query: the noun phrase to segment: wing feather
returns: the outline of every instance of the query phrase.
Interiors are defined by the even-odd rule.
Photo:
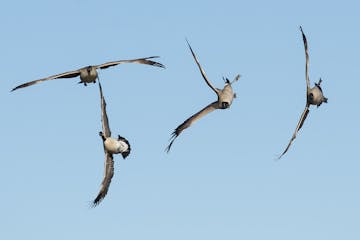
[[[305,71],[306,78],[307,92],[310,88],[310,82],[308,70],[309,66],[309,61],[308,46],[306,37],[303,31],[301,25],[300,28],[301,31],[304,44],[305,54],[306,58],[306,62]]]
[[[59,74],[58,74],[44,78],[28,82],[15,87],[10,91],[14,91],[20,88],[22,88],[34,85],[48,80],[52,80],[60,78],[71,78],[76,77],[80,75],[80,69],[76,70],[66,72]]]
[[[164,68],[166,67],[162,64],[158,62],[150,60],[149,59],[157,58],[160,56],[153,56],[151,57],[143,58],[126,60],[122,60],[109,62],[105,63],[95,66],[96,68],[105,69],[109,67],[115,66],[119,64],[128,63],[132,63],[145,64]]]
[[[292,143],[295,139],[298,131],[300,130],[303,125],[306,118],[309,112],[309,105],[307,104],[301,116],[299,121],[293,134],[291,139],[290,140],[289,144],[287,146],[284,151],[278,158],[279,159],[287,152],[290,147]]]
[[[197,58],[190,45],[188,41],[186,40],[191,52],[194,59],[202,75],[202,76],[207,84],[217,95],[219,94],[219,90],[214,87],[208,79],[205,73],[205,72],[201,66]]]
[[[94,200],[93,203],[93,207],[95,207],[103,200],[107,193],[113,176],[114,174],[114,166],[113,155],[107,152],[104,147],[105,153],[105,161],[104,172],[104,176],[102,181],[100,190],[97,196]]]
[[[105,99],[103,95],[102,88],[100,81],[98,81],[100,94],[101,106],[101,114],[102,128],[105,139],[106,138],[111,136],[111,132],[110,130],[108,118],[106,110],[106,103]]]
[[[175,139],[180,135],[182,131],[191,126],[191,125],[202,117],[211,112],[217,109],[218,109],[218,102],[216,101],[208,105],[204,108],[190,117],[186,120],[173,131],[171,138],[170,144],[166,147],[165,151],[168,152],[169,152],[172,145]]]

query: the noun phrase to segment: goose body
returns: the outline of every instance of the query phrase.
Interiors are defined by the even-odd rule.
[[[324,96],[321,88],[319,83],[317,83],[314,87],[309,90],[308,97],[307,101],[308,101],[310,105],[314,105],[319,106],[324,102],[327,103],[327,98],[325,97]],[[320,81],[319,81],[320,83],[322,82]]]
[[[227,81],[223,89],[218,89],[219,94],[218,95],[218,101],[219,109],[225,109],[230,107],[232,103],[234,98],[236,97],[235,93],[234,93],[230,82],[228,81]]]
[[[80,82],[78,83],[83,83],[85,86],[88,83],[95,83],[97,78],[98,78],[98,74],[96,69],[97,68],[93,66],[89,66],[81,69],[79,69],[80,73]]]
[[[116,139],[109,137],[107,138],[106,138],[104,142],[104,146],[106,150],[107,151],[112,154],[116,154],[126,152],[129,148],[129,146],[124,140],[120,139]]]

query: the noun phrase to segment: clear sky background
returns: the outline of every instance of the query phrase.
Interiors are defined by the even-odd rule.
[[[291,240],[317,239],[360,239],[359,115],[360,63],[359,1],[133,1],[96,1],[74,0],[50,1],[22,1],[12,0],[2,4],[0,11],[1,39],[1,98],[0,239],[13,239],[128,239],[258,239]],[[16,91],[9,91],[18,84],[85,66],[116,60],[160,55],[159,60],[167,69],[135,64],[126,64],[99,71],[107,104],[111,130],[126,137],[132,145],[131,155],[125,160],[115,155],[115,173],[108,195],[97,208],[88,207],[98,192],[103,175],[104,156],[102,142],[98,134],[101,129],[99,92],[97,85],[84,86],[76,84],[80,79],[54,80]],[[216,99],[215,94],[205,84],[186,44],[185,37],[189,40],[209,78],[215,86],[223,88],[223,76],[233,79],[238,72],[242,77],[233,87],[238,96],[228,110],[212,112],[179,135],[169,155],[164,152],[172,131],[188,117]],[[289,151],[280,161],[274,161],[288,143],[305,105],[305,55],[299,25],[301,24],[309,42],[311,84],[323,78],[322,88],[329,102],[318,108],[312,106],[308,118]]]

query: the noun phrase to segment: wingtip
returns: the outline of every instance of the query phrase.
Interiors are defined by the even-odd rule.
[[[159,58],[161,57],[159,56],[149,56],[151,57],[147,57],[146,59]]]
[[[275,160],[278,161],[286,154],[289,149],[289,144],[286,149],[277,157],[276,158]]]
[[[20,85],[15,87],[9,92],[12,92],[23,87],[24,86]]]
[[[299,28],[302,34],[304,40],[306,41],[306,37],[304,32],[301,26]]]
[[[194,53],[190,44],[187,38],[185,38],[186,41],[189,48],[193,54],[194,54]]]
[[[174,141],[175,140],[172,140],[169,145],[165,148],[165,152],[168,154],[169,154],[171,147]]]
[[[169,138],[170,142],[169,144],[165,149],[165,150],[168,154],[169,153],[173,143],[174,143],[175,139],[178,137],[178,133],[177,135],[176,130],[174,130],[174,131],[171,135],[170,140]]]
[[[163,63],[155,62],[154,66],[155,66],[166,69],[165,65],[161,64]]]
[[[166,68],[165,65],[164,65],[161,63],[154,61],[149,60],[150,59],[156,58],[160,58],[160,56],[152,56],[150,57],[144,58],[144,60],[148,60],[149,62],[147,62],[151,64],[151,65],[163,68]]]
[[[168,155],[171,147],[171,142],[165,149],[164,151],[165,151]]]
[[[273,160],[278,161],[282,158],[283,154],[281,154],[281,155],[275,158],[275,159]]]
[[[100,204],[104,197],[99,194],[91,203],[91,208],[95,208],[96,207]]]

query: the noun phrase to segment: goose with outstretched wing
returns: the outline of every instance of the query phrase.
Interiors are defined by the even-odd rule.
[[[309,65],[309,61],[308,46],[306,37],[303,31],[301,25],[300,28],[302,35],[304,45],[306,60],[305,70],[306,84],[306,105],[294,132],[287,146],[283,152],[278,158],[279,159],[286,153],[295,139],[298,132],[301,128],[302,127],[307,116],[308,116],[310,105],[315,105],[318,107],[323,103],[327,103],[328,99],[323,95],[323,92],[321,86],[320,87],[322,80],[321,81],[321,77],[317,84],[316,82],[314,87],[310,88],[310,81],[308,71]]]
[[[208,79],[206,75],[190,45],[187,41],[188,46],[197,65],[207,85],[216,93],[217,97],[217,101],[211,103],[201,110],[190,117],[177,127],[173,132],[169,144],[164,151],[169,152],[174,141],[180,135],[182,131],[189,127],[195,122],[207,114],[217,109],[226,109],[230,107],[234,98],[236,98],[236,94],[233,91],[232,87],[232,83],[236,81],[241,77],[238,74],[231,83],[228,78],[224,79],[226,85],[221,89],[215,88],[212,84]]]
[[[165,66],[158,62],[149,59],[158,58],[158,56],[153,56],[151,57],[143,58],[126,60],[122,60],[104,63],[99,65],[89,66],[81,68],[76,70],[70,71],[40,79],[28,82],[15,87],[12,91],[22,88],[30,86],[49,80],[64,78],[72,78],[80,76],[80,82],[78,83],[83,83],[86,87],[87,83],[95,83],[98,76],[97,69],[103,69],[125,63],[134,63],[150,65],[158,67],[165,68]]]
[[[116,139],[111,137],[111,130],[110,132],[108,117],[106,111],[106,103],[103,94],[101,85],[99,80],[99,86],[101,105],[101,112],[102,130],[99,134],[103,141],[103,145],[104,149],[105,157],[104,176],[102,181],[100,190],[97,196],[93,202],[93,206],[96,206],[103,200],[107,193],[114,173],[114,165],[113,154],[121,154],[124,159],[130,154],[131,148],[128,140],[123,137],[119,135]]]

